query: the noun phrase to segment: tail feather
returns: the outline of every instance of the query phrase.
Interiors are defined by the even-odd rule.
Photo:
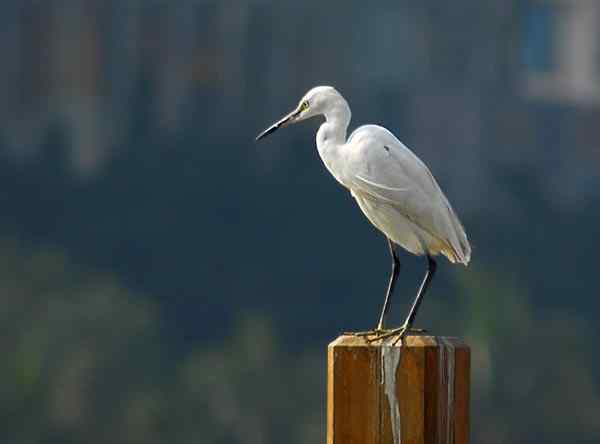
[[[454,211],[448,202],[446,202],[448,210],[448,218],[452,226],[452,232],[447,241],[448,246],[450,251],[444,251],[445,256],[453,263],[461,263],[466,266],[469,264],[471,256],[471,247],[464,228]]]

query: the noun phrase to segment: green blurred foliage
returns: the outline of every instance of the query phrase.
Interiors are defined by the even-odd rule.
[[[179,367],[179,383],[172,399],[172,405],[176,411],[173,426],[185,430],[188,437],[198,441],[215,443],[226,442],[241,442],[254,444],[286,441],[292,443],[321,442],[324,438],[325,401],[324,397],[325,367],[322,357],[314,351],[283,350],[269,321],[262,317],[247,317],[241,319],[232,335],[225,343],[217,344],[209,349],[193,351]]]
[[[468,272],[460,273],[458,312],[454,315],[463,320],[462,333],[472,348],[472,362],[473,382],[472,394],[474,442],[499,443],[554,442],[572,442],[572,437],[579,437],[577,442],[598,442],[600,438],[600,385],[594,370],[594,333],[587,321],[578,315],[532,303],[526,284],[511,274],[481,270],[477,266]]]
[[[211,348],[197,347],[179,359],[168,359],[165,338],[161,337],[156,306],[146,298],[131,294],[110,277],[78,268],[56,247],[32,248],[7,239],[0,242],[0,326],[0,353],[4,359],[0,371],[0,441],[17,443],[186,442],[222,443],[230,442],[277,443],[286,435],[290,443],[315,442],[323,437],[324,399],[318,400],[323,394],[325,368],[321,356],[314,353],[283,350],[270,322],[263,317],[244,316],[230,337],[216,342]]]
[[[159,355],[156,307],[148,300],[134,298],[111,277],[79,269],[57,248],[30,248],[10,239],[0,241],[0,297],[2,334],[0,338],[0,351],[4,363],[0,368],[0,428],[3,442],[103,442],[123,419],[121,407],[146,389],[160,363]]]

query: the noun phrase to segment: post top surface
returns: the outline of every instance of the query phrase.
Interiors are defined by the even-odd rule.
[[[455,337],[420,335],[408,335],[404,337],[402,341],[397,341],[397,337],[392,337],[382,340],[378,340],[371,342],[367,342],[367,337],[343,334],[329,344],[329,347],[373,347],[375,348],[383,346],[408,347],[412,348],[429,347],[437,348],[441,345],[446,346],[450,345],[456,348],[469,348],[467,344],[462,339]],[[373,335],[368,338],[375,338]]]

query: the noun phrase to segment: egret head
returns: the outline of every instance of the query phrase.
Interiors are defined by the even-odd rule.
[[[317,86],[308,91],[302,98],[296,108],[291,112],[276,122],[257,136],[256,141],[264,138],[278,129],[297,122],[316,116],[326,114],[331,110],[336,108],[341,104],[347,105],[345,100],[337,90],[330,86]]]

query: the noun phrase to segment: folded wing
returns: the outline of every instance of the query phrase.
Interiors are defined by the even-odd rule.
[[[464,229],[453,209],[426,165],[411,151],[383,127],[370,125],[359,128],[348,139],[349,158],[347,176],[351,181],[351,189],[357,200],[362,199],[372,200],[380,205],[385,205],[396,211],[403,217],[419,228],[415,234],[423,244],[423,250],[436,254],[441,251],[451,262],[458,262],[467,265],[470,259],[471,249]],[[359,204],[365,213],[365,205]],[[385,227],[378,227],[385,232]],[[372,217],[367,215],[373,222]]]

